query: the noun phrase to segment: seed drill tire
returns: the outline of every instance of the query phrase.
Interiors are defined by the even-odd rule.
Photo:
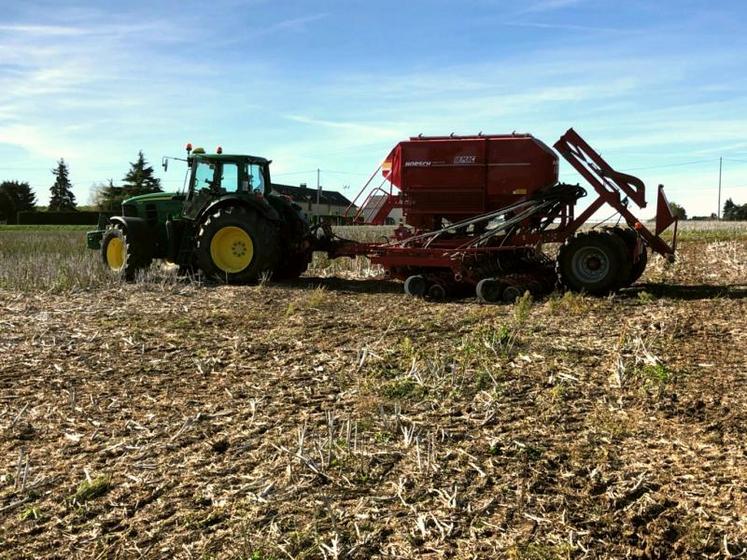
[[[497,303],[503,301],[503,292],[505,289],[506,285],[498,280],[493,278],[485,278],[480,280],[476,286],[476,294],[479,300],[483,303]]]
[[[589,231],[576,234],[565,241],[559,251],[556,263],[556,269],[560,282],[571,291],[584,292],[593,295],[604,295],[615,291],[624,285],[630,276],[633,264],[631,256],[622,237],[607,231]]]
[[[629,280],[626,284],[629,286],[635,283],[641,277],[645,270],[647,265],[648,257],[647,250],[645,247],[643,251],[639,258],[633,264]]]
[[[407,295],[417,298],[424,298],[428,289],[428,283],[424,276],[420,275],[411,275],[405,281],[404,286],[404,290]]]
[[[646,269],[648,258],[646,246],[637,260],[633,261],[629,278],[623,285],[624,288],[630,286],[638,280]],[[638,235],[633,228],[616,226],[608,230],[623,239],[630,254],[634,252],[638,239]]]
[[[280,249],[276,226],[269,220],[251,210],[236,205],[219,209],[204,220],[199,229],[196,239],[196,253],[198,266],[207,277],[231,284],[254,283],[258,281],[266,274],[270,275],[276,266],[280,256]],[[215,235],[225,228],[238,228],[247,234],[251,242],[252,255],[247,265],[242,270],[230,271],[222,270],[214,260],[211,250],[211,244]]]

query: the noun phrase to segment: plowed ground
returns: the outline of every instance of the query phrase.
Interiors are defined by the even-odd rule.
[[[721,558],[747,551],[747,242],[743,239],[709,242],[690,239],[682,243],[680,261],[670,268],[655,259],[638,287],[607,299],[557,295],[507,306],[481,306],[472,299],[438,304],[406,298],[400,284],[371,280],[306,278],[292,285],[241,287],[146,283],[55,293],[0,290],[0,557],[89,558],[475,558]]]

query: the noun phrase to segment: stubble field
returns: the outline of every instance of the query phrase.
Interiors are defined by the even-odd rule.
[[[579,558],[727,558],[747,555],[747,227],[697,224],[681,233],[680,258],[673,266],[655,257],[638,285],[609,299],[558,293],[534,302],[525,297],[514,305],[485,306],[471,299],[436,303],[406,298],[399,283],[382,281],[363,260],[349,264],[317,260],[310,276],[288,285],[226,286],[177,281],[170,271],[152,270],[136,284],[122,285],[103,276],[96,255],[83,250],[83,232],[0,230],[0,558],[240,558],[258,560],[289,558],[506,558],[532,560]]]

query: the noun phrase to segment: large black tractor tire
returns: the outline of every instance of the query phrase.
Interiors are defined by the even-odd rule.
[[[312,254],[310,253],[303,253],[290,256],[283,259],[278,264],[276,270],[273,272],[272,279],[278,281],[290,281],[298,279],[304,272],[306,272],[311,261]]]
[[[637,259],[633,260],[630,275],[627,280],[623,285],[624,288],[630,286],[638,280],[644,272],[647,265],[648,257],[647,250],[644,244],[643,250]],[[630,255],[634,255],[638,241],[638,234],[632,228],[626,227],[620,227],[618,226],[607,230],[619,236],[624,242]]]
[[[228,283],[255,283],[265,275],[270,276],[278,261],[280,251],[276,224],[255,212],[241,207],[232,206],[219,209],[204,220],[196,237],[196,256],[198,265],[207,277]]]
[[[290,205],[282,208],[282,215],[285,222],[282,232],[282,254],[272,275],[273,280],[280,281],[290,281],[298,279],[308,269],[313,257],[309,238],[306,246],[303,240],[309,237],[309,225],[307,217],[297,205]]]
[[[576,234],[565,241],[558,253],[556,268],[561,283],[572,291],[588,293],[592,295],[604,295],[615,291],[624,286],[630,276],[632,267],[632,258],[622,238],[608,231],[589,231]]]
[[[126,230],[122,225],[117,223],[109,227],[103,235],[101,246],[101,255],[103,263],[109,273],[120,279],[130,282],[136,280],[137,272],[150,266],[152,259],[146,256],[144,247],[140,247],[128,234]]]

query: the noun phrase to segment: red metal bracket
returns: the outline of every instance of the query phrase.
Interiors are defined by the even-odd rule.
[[[617,195],[618,201],[620,190],[641,208],[646,207],[645,192],[645,185],[639,178],[616,171],[573,129],[571,128],[557,141],[554,147],[603,197],[607,198],[611,195]]]
[[[663,186],[659,186],[655,234],[647,229],[628,209],[621,196],[623,194],[641,208],[646,207],[645,192],[645,184],[638,178],[615,170],[571,128],[553,146],[594,188],[598,194],[598,199],[575,221],[579,226],[605,202],[611,206],[623,216],[630,227],[634,227],[653,250],[663,255],[673,255],[676,242],[676,225],[672,246],[661,239],[660,234],[673,223],[677,221],[671,211],[663,191]]]

